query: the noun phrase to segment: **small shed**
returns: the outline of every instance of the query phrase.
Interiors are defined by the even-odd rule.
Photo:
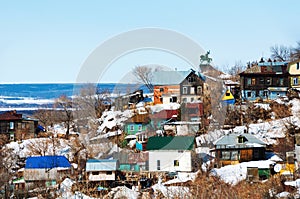
[[[86,164],[86,169],[87,179],[90,181],[112,181],[116,180],[116,172],[119,167],[119,165],[118,160],[104,159],[89,159]]]

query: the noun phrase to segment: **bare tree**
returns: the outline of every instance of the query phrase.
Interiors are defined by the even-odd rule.
[[[111,96],[109,91],[107,90],[102,90],[95,85],[91,84],[87,84],[85,87],[81,88],[80,93],[80,97],[79,95],[76,99],[76,105],[78,113],[81,118],[84,118],[91,117],[95,119],[101,117],[103,112],[107,109],[110,109],[111,103]]]
[[[292,47],[291,54],[291,59],[294,60],[300,59],[300,41],[297,42],[297,47],[293,48]]]
[[[37,110],[33,115],[36,119],[38,119],[41,124],[45,127],[52,125],[54,121],[54,115],[53,110],[41,109]]]
[[[271,54],[271,58],[276,60],[279,61],[288,61],[290,59],[291,53],[291,49],[283,45],[277,46],[279,45],[275,45],[270,48]]]
[[[8,198],[8,194],[9,182],[12,178],[13,174],[17,161],[18,160],[16,155],[13,151],[13,149],[6,147],[2,147],[0,150],[0,176],[1,174],[0,183],[0,187],[3,191],[4,190],[4,198]]]
[[[73,103],[71,99],[64,95],[62,95],[62,96],[57,99],[56,98],[55,104],[55,108],[61,109],[61,110],[57,116],[59,118],[65,123],[67,129],[66,132],[66,137],[68,137],[69,136],[71,123],[73,120]]]
[[[141,83],[142,83],[148,88],[150,92],[153,92],[152,78],[153,76],[153,68],[149,66],[137,66],[133,69],[133,73],[137,78],[140,82]]]

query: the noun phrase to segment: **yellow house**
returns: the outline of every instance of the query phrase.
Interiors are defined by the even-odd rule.
[[[288,65],[288,70],[290,83],[290,87],[295,89],[300,90],[300,59],[297,60],[292,62],[291,61]]]

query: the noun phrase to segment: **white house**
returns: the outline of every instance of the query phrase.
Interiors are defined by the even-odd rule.
[[[147,149],[149,152],[149,171],[162,171],[166,172],[183,171],[189,172],[192,171],[192,163],[191,152],[194,147],[194,136],[185,136],[165,137],[161,137],[155,136],[157,137],[149,137],[147,145]]]
[[[116,180],[116,172],[118,168],[118,160],[100,159],[89,159],[86,164],[86,168],[87,176],[89,181],[111,181]]]

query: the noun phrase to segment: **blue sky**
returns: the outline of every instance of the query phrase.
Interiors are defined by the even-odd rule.
[[[261,1],[257,0],[247,1],[158,1],[83,1],[37,1],[1,1],[0,6],[0,82],[75,82],[82,65],[93,50],[110,38],[123,32],[146,27],[154,27],[176,31],[189,37],[206,50],[210,50],[214,65],[218,67],[226,67],[234,65],[238,61],[244,62],[258,60],[261,56],[270,57],[270,47],[276,44],[290,46],[296,46],[296,42],[300,40],[299,12],[300,2],[296,0],[284,1]],[[188,64],[176,56],[163,52],[152,50],[146,50],[137,52],[124,56],[111,65],[99,82],[117,82],[136,65],[142,65],[152,63],[166,65],[172,68],[185,69],[189,68]]]

